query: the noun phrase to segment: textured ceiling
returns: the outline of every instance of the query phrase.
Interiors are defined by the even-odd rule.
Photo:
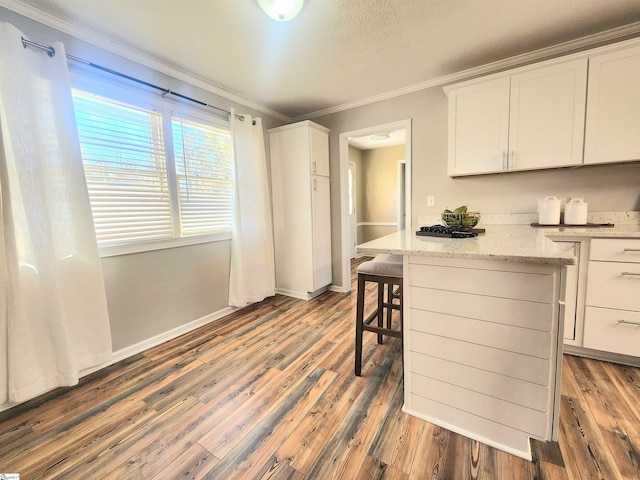
[[[112,44],[140,52],[199,79],[292,118],[378,96],[478,66],[640,21],[640,0],[307,0],[299,16],[290,23],[275,22],[260,10],[256,0],[22,0],[18,1],[107,40]]]

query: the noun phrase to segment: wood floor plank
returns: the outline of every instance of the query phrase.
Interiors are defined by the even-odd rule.
[[[422,435],[418,440],[416,447],[416,453],[410,474],[410,478],[427,478],[435,480],[445,478],[441,475],[444,468],[444,461],[449,444],[449,437],[454,433],[437,426],[429,424],[429,428],[425,428]]]
[[[208,474],[205,478],[217,479],[250,478],[247,471],[256,466],[260,467],[265,463],[255,459],[254,454],[259,450],[264,454],[263,444],[274,438],[274,430],[280,429],[285,431],[280,433],[286,437],[299,421],[294,419],[286,423],[286,419],[298,415],[300,419],[312,406],[317,398],[309,394],[316,386],[316,394],[320,394],[335,377],[334,373],[318,368],[296,385],[282,401],[269,410],[267,415],[250,430],[242,436],[238,433],[234,438],[225,438],[225,443],[214,442],[217,431],[202,439],[201,444],[221,460]],[[272,454],[283,439],[276,436],[276,445],[270,446]],[[213,450],[209,445],[215,446]],[[215,450],[222,453],[217,454]]]
[[[209,452],[197,444],[190,446],[180,455],[178,459],[166,466],[155,475],[148,480],[164,480],[168,479],[175,480],[202,480],[205,476],[219,461]]]
[[[288,463],[300,471],[306,474],[317,459],[318,453],[326,443],[326,439],[334,436],[346,412],[350,410],[353,404],[365,387],[366,382],[352,375],[341,375],[318,401],[314,407],[303,419],[294,433],[284,440],[276,452],[276,457]]]
[[[592,479],[602,479],[613,480],[622,478],[620,473],[603,440],[602,436],[598,431],[595,421],[587,409],[582,408],[583,404],[574,398],[562,396],[561,401],[561,415],[566,419],[561,425],[562,444],[566,446],[562,450],[566,465],[573,472],[580,472],[576,478],[583,480]]]
[[[286,463],[279,461],[274,455],[264,464],[262,468],[253,478],[257,480],[303,480],[305,476]]]
[[[85,461],[65,471],[63,478],[73,480],[85,480],[91,478],[105,479],[112,475],[127,472],[128,476],[119,478],[146,478],[163,469],[165,464],[170,462],[174,459],[170,457],[155,458],[149,451],[161,452],[167,435],[173,435],[177,432],[183,432],[179,428],[185,426],[185,416],[193,417],[204,412],[203,405],[194,398],[187,398],[178,403],[168,410],[155,416],[150,420],[131,432],[126,436],[115,438],[100,451],[92,455]],[[149,458],[152,462],[145,465],[140,458]]]
[[[355,477],[352,478],[355,480],[408,480],[408,474],[398,470],[374,457],[367,456],[364,461],[359,471]]]
[[[354,440],[361,428],[366,425],[368,415],[378,392],[385,383],[385,379],[392,373],[393,360],[387,357],[381,363],[367,383],[361,394],[356,400],[353,406],[345,416],[343,421],[329,441],[325,443],[324,448],[317,453],[317,457],[307,474],[309,478],[333,478],[337,472],[344,473],[339,469],[343,468],[343,464],[349,457],[349,450],[352,446],[356,447]],[[364,460],[363,456],[360,463]]]
[[[17,451],[4,453],[2,457],[2,468],[21,473],[27,478],[52,478],[56,473],[66,470],[71,465],[84,461],[103,446],[106,439],[120,438],[149,421],[154,415],[143,402],[123,406],[119,406],[97,414],[89,418],[78,419],[74,422],[67,422],[58,429],[50,429],[46,435],[37,435],[38,441],[23,445]]]
[[[415,445],[424,427],[424,422],[406,414],[401,411],[404,401],[404,392],[403,383],[399,382],[392,398],[389,411],[371,444],[368,454],[381,462],[409,475],[413,461],[414,449],[410,446]]]

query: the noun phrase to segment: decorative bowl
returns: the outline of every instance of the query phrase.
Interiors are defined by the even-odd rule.
[[[480,212],[467,212],[465,213],[442,213],[441,218],[444,224],[449,227],[454,228],[461,230],[469,230],[476,226],[480,219]]]

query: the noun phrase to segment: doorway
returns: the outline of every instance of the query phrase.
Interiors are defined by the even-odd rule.
[[[339,135],[341,194],[341,221],[342,243],[341,247],[342,289],[345,293],[351,291],[350,278],[350,261],[355,255],[356,234],[354,226],[355,220],[352,214],[359,208],[357,197],[363,195],[362,191],[354,197],[354,191],[353,186],[358,184],[354,181],[357,168],[352,171],[349,165],[349,148],[351,144],[357,148],[358,141],[379,141],[377,149],[385,146],[384,141],[397,134],[402,136],[404,144],[404,152],[397,165],[398,177],[403,177],[403,180],[398,179],[399,185],[397,190],[400,197],[394,221],[389,223],[397,230],[404,228],[410,228],[411,220],[411,119],[400,121],[342,133]],[[392,144],[387,142],[386,147]]]

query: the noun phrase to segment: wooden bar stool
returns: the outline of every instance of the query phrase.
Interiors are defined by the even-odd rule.
[[[384,335],[390,336],[402,339],[403,318],[402,305],[403,271],[402,255],[378,255],[373,260],[365,262],[359,265],[357,271],[358,275],[355,346],[355,375],[360,377],[361,373],[363,334],[364,330],[377,333],[378,344],[382,344]],[[364,301],[367,282],[372,282],[378,284],[377,295],[377,307],[370,315],[365,318],[364,311]],[[398,310],[400,314],[400,326],[399,330],[392,329],[392,316],[393,310]],[[385,312],[387,320],[385,328],[384,322]],[[372,325],[374,319],[377,319],[377,325]]]

